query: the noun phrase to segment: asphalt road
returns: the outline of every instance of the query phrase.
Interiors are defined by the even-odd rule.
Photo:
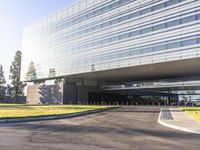
[[[22,123],[0,124],[0,150],[200,150],[200,135],[192,134],[174,130],[162,126],[157,123],[160,108],[140,107],[134,107],[130,108],[122,108],[105,112],[69,119]]]

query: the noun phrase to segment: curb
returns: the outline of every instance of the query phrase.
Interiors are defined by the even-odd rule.
[[[66,119],[76,117],[85,116],[83,115],[88,115],[92,114],[106,111],[116,109],[121,107],[113,107],[111,108],[105,108],[93,110],[91,110],[83,112],[69,114],[63,115],[57,115],[47,116],[33,117],[17,118],[0,119],[0,123],[11,123],[24,122],[39,121],[53,120],[62,119]]]
[[[166,127],[178,130],[191,133],[200,134],[199,132],[196,132],[187,128],[179,126],[173,125],[168,124],[164,122],[160,119],[161,117],[162,108],[161,108],[158,119],[158,123],[161,125],[166,126]]]

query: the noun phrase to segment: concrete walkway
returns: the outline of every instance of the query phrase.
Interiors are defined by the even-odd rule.
[[[167,126],[167,127],[188,132],[200,134],[200,123],[194,119],[186,113],[183,111],[177,108],[162,108],[159,116],[158,121],[161,125]],[[173,117],[168,117],[171,115]]]

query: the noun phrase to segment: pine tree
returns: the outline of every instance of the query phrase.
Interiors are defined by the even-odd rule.
[[[6,80],[4,76],[3,66],[1,64],[0,67],[0,99],[3,99],[5,92],[5,88]]]
[[[8,84],[6,86],[7,95],[10,96],[11,94],[11,86],[12,85]]]
[[[13,98],[14,96],[15,100],[16,102],[16,98],[19,96],[25,95],[24,94],[24,89],[26,85],[26,84],[20,81],[20,77],[21,61],[21,52],[19,51],[18,50],[15,54],[14,61],[13,59],[12,64],[10,68],[10,75],[9,77],[11,81],[11,94]]]
[[[49,72],[49,77],[55,77],[56,76],[56,72],[54,68],[52,69],[50,69]]]
[[[36,69],[33,61],[32,60],[29,66],[28,71],[26,74],[26,78],[25,76],[26,80],[28,80],[28,81],[37,79]]]

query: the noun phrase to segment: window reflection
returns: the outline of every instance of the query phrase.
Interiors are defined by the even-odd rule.
[[[66,17],[59,14],[48,17],[48,21],[41,21],[33,26],[27,28],[24,33],[23,55],[24,55],[22,74],[26,80],[36,79],[59,76],[76,73],[82,71],[96,71],[103,68],[102,66],[107,66],[111,65],[113,61],[118,63],[122,60],[136,60],[141,57],[153,54],[157,54],[178,50],[180,51],[189,47],[199,46],[200,42],[200,35],[195,35],[200,31],[196,29],[186,32],[185,29],[199,24],[200,16],[200,9],[194,5],[194,9],[184,9],[188,12],[181,11],[176,14],[172,14],[168,16],[165,10],[175,10],[179,3],[184,0],[151,1],[150,3],[142,5],[134,2],[134,0],[118,0],[116,1],[108,1],[96,7],[77,13],[68,12],[74,15]],[[175,34],[171,34],[179,29],[180,27],[183,33],[180,32]],[[35,67],[35,73],[30,73],[33,69],[29,69]],[[124,6],[123,9],[117,9],[121,7]],[[185,8],[187,5],[182,3]],[[31,61],[34,61],[31,66]]]

